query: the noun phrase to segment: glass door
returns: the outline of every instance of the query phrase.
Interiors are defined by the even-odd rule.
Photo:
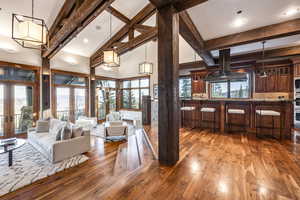
[[[75,88],[74,91],[75,98],[74,99],[74,110],[75,120],[76,120],[81,116],[85,116],[86,111],[85,113],[86,97],[86,90],[82,88]]]
[[[97,90],[97,109],[98,113],[97,111],[98,120],[105,120],[105,118],[107,113],[106,112],[106,103],[105,98],[106,100],[105,90],[101,89],[97,89],[96,92]]]
[[[4,109],[5,102],[6,100],[4,90],[5,90],[5,86],[4,84],[0,84],[0,138],[6,137],[4,136],[7,135],[7,131],[5,130],[7,130],[5,120],[5,118],[7,122],[8,121],[7,112],[8,109]]]
[[[57,119],[64,121],[68,121],[70,118],[70,111],[71,109],[70,104],[70,88],[57,87],[56,90],[56,115]]]
[[[14,85],[13,87],[12,85],[13,94],[12,92],[13,106],[12,113],[10,117],[13,122],[14,134],[17,134],[26,133],[27,129],[32,127],[34,122],[33,117],[34,117],[33,113],[33,88],[32,86],[20,85]]]

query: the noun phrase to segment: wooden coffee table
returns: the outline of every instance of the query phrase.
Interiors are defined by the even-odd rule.
[[[0,154],[8,153],[8,166],[12,166],[13,162],[13,150],[14,150],[23,146],[26,142],[26,140],[25,139],[17,138],[15,143],[10,145],[3,145],[1,146],[0,144]]]

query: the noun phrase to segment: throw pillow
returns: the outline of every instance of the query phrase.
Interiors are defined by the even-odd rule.
[[[62,140],[62,136],[61,138],[63,130],[64,127],[62,127],[56,134],[56,141],[58,141]]]
[[[72,130],[70,126],[68,125],[70,124],[66,124],[64,127],[64,128],[61,135],[61,140],[64,140],[71,139],[72,135]]]
[[[49,130],[49,121],[43,120],[38,120],[36,124],[36,132],[39,133],[44,132],[48,132]]]
[[[79,137],[83,135],[83,128],[81,127],[76,126],[72,126],[72,138],[74,138]]]

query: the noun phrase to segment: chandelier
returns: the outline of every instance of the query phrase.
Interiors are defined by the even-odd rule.
[[[104,57],[103,62],[104,60],[104,65],[107,67],[119,67],[120,65],[120,59],[116,51],[115,52],[115,48],[111,48],[113,49],[110,49],[103,51]],[[110,38],[111,40],[112,28],[112,15],[110,12]]]
[[[34,0],[32,0],[32,10],[31,17],[29,16],[14,14],[12,14],[12,39],[14,40],[23,47],[26,48],[37,49],[41,49],[43,45],[47,45],[47,36],[48,30],[44,20],[43,19],[35,18],[34,15]]]
[[[139,64],[139,73],[142,74],[152,74],[153,72],[153,63],[149,62],[147,62],[147,47],[145,44],[145,61]]]

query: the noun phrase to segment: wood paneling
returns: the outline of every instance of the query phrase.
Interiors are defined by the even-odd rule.
[[[179,158],[179,116],[180,112],[179,107],[179,88],[178,84],[179,72],[179,46],[178,42],[179,26],[179,18],[178,14],[175,14],[175,9],[171,6],[167,6],[158,10],[157,16],[158,18],[158,91],[159,107],[158,111],[159,123],[159,160],[161,164],[170,165],[175,165]]]

